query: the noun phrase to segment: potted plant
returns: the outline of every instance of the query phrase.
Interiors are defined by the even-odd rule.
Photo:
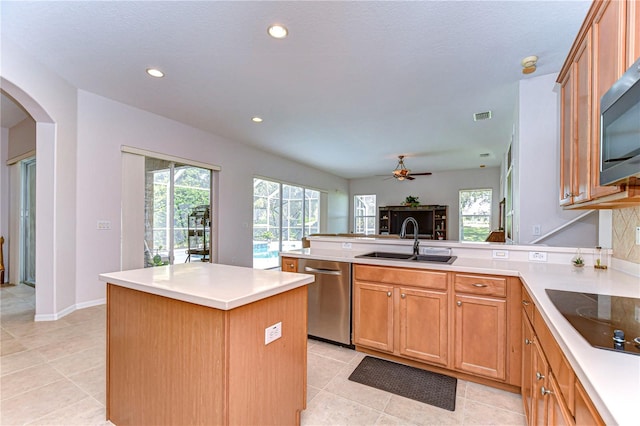
[[[420,205],[420,203],[418,199],[420,197],[415,197],[410,195],[405,198],[404,206],[416,207]]]
[[[573,266],[578,267],[583,267],[584,265],[584,259],[581,254],[579,250],[578,251],[574,257],[571,262],[572,262]]]

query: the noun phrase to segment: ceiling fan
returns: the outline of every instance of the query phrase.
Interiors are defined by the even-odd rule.
[[[392,173],[392,177],[400,181],[407,180],[415,180],[414,176],[425,176],[432,175],[432,172],[415,173],[411,173],[411,170],[406,168],[403,160],[405,156],[403,155],[398,155],[399,161],[396,167]]]

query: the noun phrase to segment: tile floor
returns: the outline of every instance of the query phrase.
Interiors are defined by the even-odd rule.
[[[21,286],[3,286],[0,290],[0,425],[111,425],[105,418],[105,305],[79,310],[55,322],[33,322],[34,306],[34,292],[31,287]],[[348,381],[348,376],[364,356],[360,353],[310,339],[308,347],[308,405],[302,416],[302,425],[403,425],[464,424],[525,425],[521,400],[518,395],[459,380],[455,413]]]

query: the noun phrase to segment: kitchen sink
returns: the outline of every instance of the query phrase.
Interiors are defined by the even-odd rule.
[[[371,258],[389,260],[400,260],[416,262],[429,262],[451,264],[456,260],[456,256],[440,255],[418,255],[399,253],[374,251],[374,252],[354,256],[357,258]]]

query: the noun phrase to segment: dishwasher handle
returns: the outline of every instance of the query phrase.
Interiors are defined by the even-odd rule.
[[[339,275],[343,274],[339,270],[321,269],[305,266],[304,269],[305,272],[309,272],[321,274],[332,275]]]

